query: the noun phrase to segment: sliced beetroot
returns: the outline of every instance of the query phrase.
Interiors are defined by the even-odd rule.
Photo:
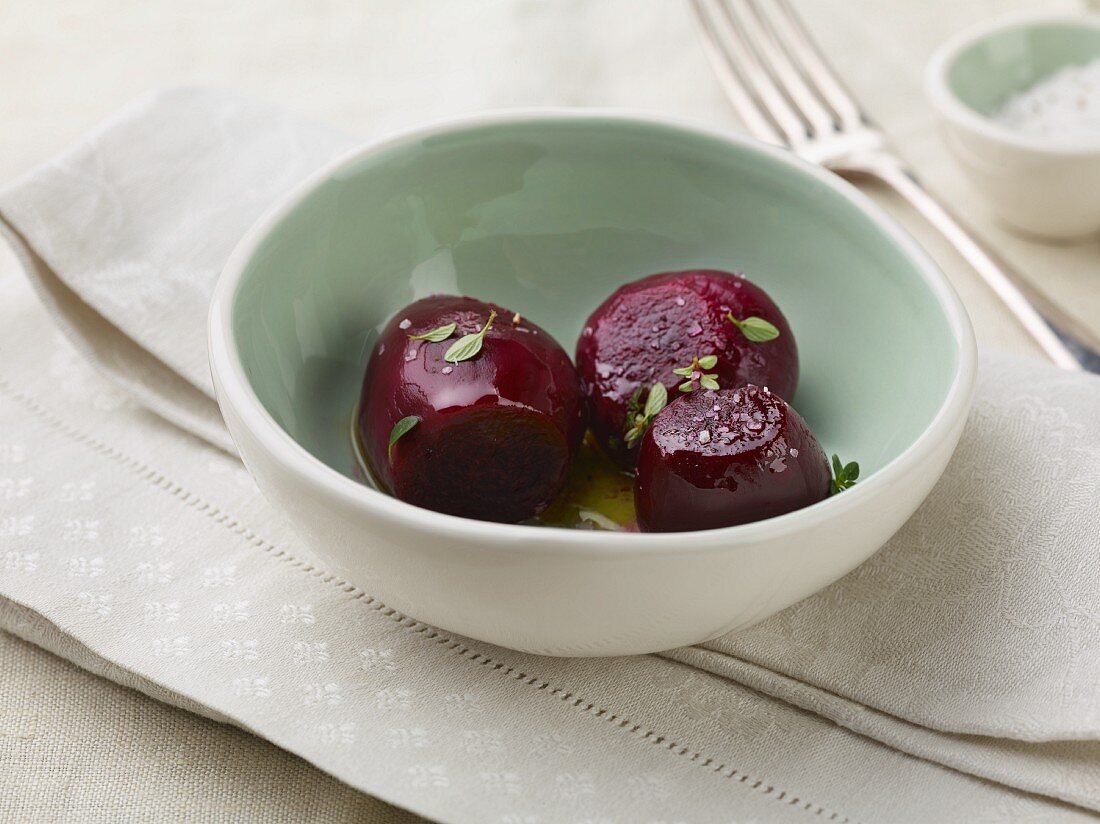
[[[694,392],[673,402],[655,418],[641,441],[634,491],[638,522],[643,531],[659,532],[690,531],[732,526],[777,516],[818,502],[829,495],[831,475],[826,455],[802,417],[770,390],[751,385],[735,389]]]
[[[419,300],[399,312],[383,330],[370,359],[363,383],[358,424],[364,455],[377,482],[397,498],[439,512],[488,521],[518,522],[539,514],[562,487],[584,432],[583,405],[575,369],[559,343],[541,328],[503,308],[466,297],[437,296]],[[443,357],[463,336],[483,330],[493,311],[497,314],[475,354],[454,364]],[[413,340],[436,330],[431,339]]]
[[[640,389],[643,396],[657,380],[665,385],[672,400],[679,394],[677,388],[686,378],[673,370],[689,367],[695,357],[717,356],[717,364],[704,372],[715,375],[720,388],[733,388],[750,383],[769,387],[783,397],[792,397],[799,377],[796,341],[782,312],[763,290],[741,276],[715,270],[693,270],[652,275],[619,288],[591,314],[584,326],[576,348],[576,362],[589,413],[589,424],[602,447],[622,466],[629,469],[635,464],[637,446],[625,443],[629,404]],[[752,318],[765,320],[764,335],[754,320],[744,329],[730,321],[729,315],[739,322]],[[767,336],[767,324],[779,332],[772,340],[752,340]]]

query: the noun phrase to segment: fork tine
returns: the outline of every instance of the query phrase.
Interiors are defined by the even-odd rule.
[[[732,61],[728,59],[725,44],[719,32],[721,24],[716,24],[706,3],[702,0],[691,0],[692,7],[703,36],[704,48],[727,97],[748,131],[761,140],[781,145],[785,142],[780,136],[777,126],[764,115],[759,104],[753,97],[745,80],[741,77]]]
[[[809,86],[799,67],[790,53],[790,48],[763,6],[772,6],[771,0],[743,0],[742,4],[749,10],[742,16],[746,38],[752,42],[761,58],[767,65],[773,77],[815,132],[811,137],[823,136],[835,132],[839,120],[821,96]]]
[[[759,108],[768,116],[790,147],[799,147],[807,142],[807,124],[778,86],[762,62],[759,54],[745,37],[743,30],[744,26],[729,0],[712,0],[711,7],[718,9],[708,14],[711,26],[722,54],[740,78]]]
[[[776,12],[768,17],[774,24],[777,38],[781,38],[787,42],[795,59],[801,66],[803,75],[834,111],[843,129],[853,129],[869,122],[852,95],[847,90],[838,75],[824,58],[787,0],[770,0]]]
[[[720,30],[725,40],[727,58],[740,68],[740,72],[749,82],[758,101],[777,124],[791,147],[798,147],[806,142],[808,125],[769,72],[760,54],[750,39],[746,37],[743,10],[739,12],[735,7],[733,0],[714,0],[720,10],[719,17],[723,23]]]

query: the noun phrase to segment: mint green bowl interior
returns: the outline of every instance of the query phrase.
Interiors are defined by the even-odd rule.
[[[993,115],[1010,96],[1028,88],[1065,67],[1086,64],[1100,57],[1100,28],[1072,23],[1053,22],[1035,23],[999,30],[976,40],[958,53],[946,72],[947,85],[959,100],[978,113],[987,116]]]
[[[861,463],[865,477],[910,447],[937,414],[954,379],[958,346],[945,312],[916,260],[852,201],[800,167],[745,142],[736,143],[667,125],[619,118],[545,117],[457,127],[428,138],[413,138],[368,154],[330,174],[274,227],[249,261],[233,301],[233,332],[248,379],[268,413],[305,449],[340,473],[355,472],[348,426],[368,353],[385,319],[414,299],[435,293],[460,293],[498,302],[547,328],[571,354],[584,318],[617,286],[653,272],[701,267],[741,270],[773,295],[795,331],[801,355],[801,381],[794,402],[828,450]]]

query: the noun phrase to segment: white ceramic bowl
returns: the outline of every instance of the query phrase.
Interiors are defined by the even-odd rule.
[[[1063,67],[1100,59],[1100,15],[1042,13],[1010,16],[964,31],[943,44],[930,59],[925,76],[926,93],[941,121],[946,143],[974,185],[982,192],[1005,222],[1025,233],[1051,239],[1077,239],[1100,231],[1100,135],[1090,139],[1054,138],[1023,133],[997,123],[991,117],[1008,96],[1028,88]]]
[[[542,111],[492,114],[420,128],[359,148],[308,179],[257,223],[230,256],[209,315],[211,364],[221,409],[242,456],[261,489],[335,575],[350,580],[390,606],[425,622],[500,645],[551,655],[612,655],[649,652],[694,643],[758,621],[836,580],[874,553],[918,507],[948,463],[967,416],[975,371],[975,345],[967,315],[941,273],[908,236],[849,184],[774,147],[665,120],[598,112]],[[425,292],[458,290],[520,309],[570,347],[586,314],[617,285],[650,272],[707,265],[734,268],[740,264],[783,305],[801,345],[803,376],[794,401],[827,448],[864,464],[864,479],[844,493],[783,517],[726,529],[676,534],[632,534],[483,523],[434,513],[403,503],[354,480],[347,425],[373,331],[401,306]]]

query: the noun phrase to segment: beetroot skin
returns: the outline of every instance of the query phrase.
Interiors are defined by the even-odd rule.
[[[674,399],[684,378],[672,371],[690,365],[694,357],[717,356],[717,365],[706,372],[715,374],[721,389],[751,384],[766,386],[783,398],[792,398],[798,379],[797,343],[784,316],[764,291],[741,276],[714,270],[694,270],[653,275],[621,287],[599,306],[587,320],[577,344],[576,363],[589,413],[589,424],[602,447],[625,469],[634,466],[637,450],[623,442],[628,406],[634,393],[641,388],[643,396],[655,382],[661,381]],[[763,318],[780,330],[777,339],[754,343],[726,317],[730,313],[740,321],[752,316]]]
[[[638,522],[643,531],[660,532],[691,531],[731,526],[777,516],[821,501],[829,494],[831,474],[825,453],[803,419],[776,394],[752,384],[738,389],[693,392],[673,402],[657,415],[641,440],[634,491]]]
[[[488,521],[518,522],[539,514],[563,485],[584,433],[583,405],[576,372],[565,351],[548,333],[525,319],[515,320],[512,311],[467,297],[436,296],[416,301],[395,315],[383,331],[373,351],[364,378],[358,424],[365,457],[377,482],[398,499],[436,511]],[[498,313],[476,356],[457,363],[444,362],[444,353],[464,335],[481,330],[493,309]],[[454,322],[458,329],[440,342],[409,339]],[[389,448],[394,425],[411,415],[419,421]]]

